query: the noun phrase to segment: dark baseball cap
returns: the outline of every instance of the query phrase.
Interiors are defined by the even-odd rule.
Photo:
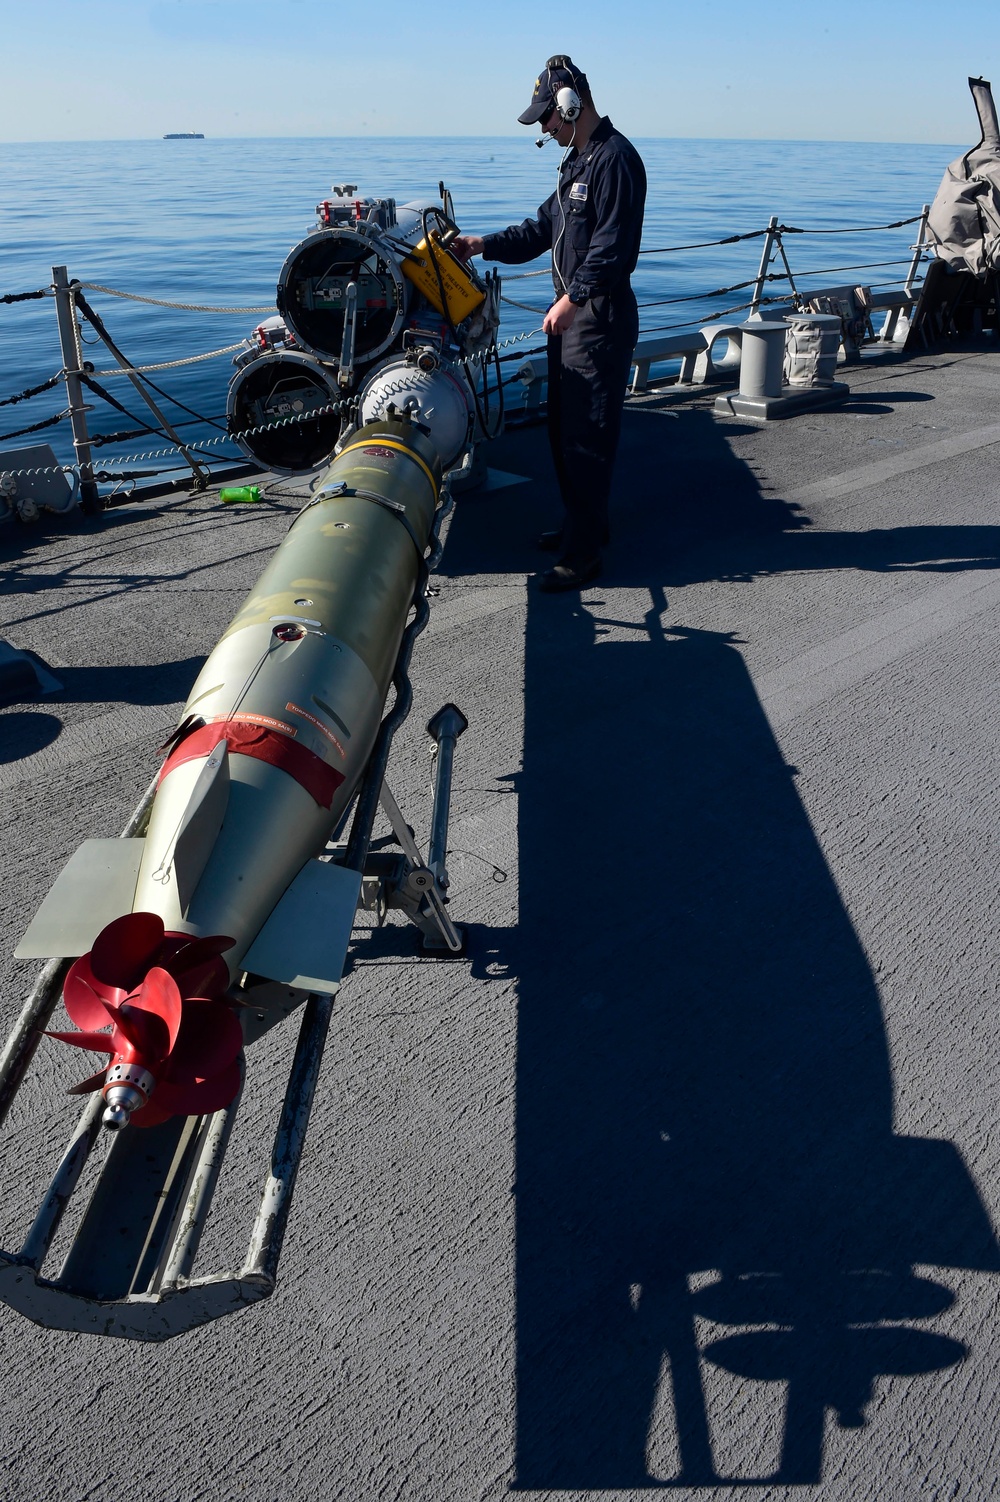
[[[586,76],[578,70],[556,64],[554,60],[550,60],[535,82],[532,98],[528,108],[518,116],[519,123],[533,125],[546,118],[554,109],[556,92],[563,87],[571,88],[581,96],[588,88]]]

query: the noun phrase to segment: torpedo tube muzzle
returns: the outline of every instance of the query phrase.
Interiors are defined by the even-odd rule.
[[[322,359],[343,362],[345,355],[345,332],[351,345],[350,362],[365,365],[389,350],[401,337],[410,299],[410,286],[389,248],[373,237],[377,230],[358,227],[315,230],[289,253],[278,276],[276,306],[299,344]]]
[[[275,349],[262,351],[244,360],[231,381],[227,398],[227,413],[230,433],[246,455],[264,469],[286,474],[304,473],[319,467],[331,458],[342,428],[341,397],[334,371],[312,356],[296,350]]]

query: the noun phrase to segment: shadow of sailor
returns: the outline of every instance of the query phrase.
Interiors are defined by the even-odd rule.
[[[1000,1254],[974,1185],[951,1143],[894,1136],[891,1068],[876,984],[735,643],[723,634],[661,626],[664,598],[654,590],[646,641],[601,636],[603,608],[596,588],[582,605],[535,595],[528,605],[524,771],[520,779],[520,920],[511,955],[520,980],[517,1098],[517,1488],[587,1490],[818,1480],[827,1408],[846,1425],[863,1424],[874,1378],[893,1374],[914,1380],[962,1361],[964,1345],[919,1326],[953,1301],[947,1286],[913,1273],[914,1263],[998,1271]],[[788,1384],[780,1455],[763,1464],[754,1436],[736,1444],[714,1372]],[[767,1398],[761,1395],[753,1426],[764,1422]],[[703,1321],[722,1327],[706,1343]]]

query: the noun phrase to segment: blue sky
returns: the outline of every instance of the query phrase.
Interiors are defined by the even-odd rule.
[[[598,107],[630,135],[971,143],[979,137],[965,79],[980,73],[1000,84],[1000,27],[996,0],[945,7],[937,0],[842,0],[836,5],[803,0],[578,0],[562,7],[512,0],[477,6],[468,0],[364,0],[94,0],[0,0],[4,67],[0,140],[133,139],[193,128],[210,136],[513,135],[538,70],[552,51],[567,50],[588,73]]]

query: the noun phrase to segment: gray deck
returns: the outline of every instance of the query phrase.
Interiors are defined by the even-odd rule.
[[[541,428],[506,436],[489,462],[531,481],[462,498],[452,525],[431,626],[414,653],[415,708],[391,767],[392,789],[424,839],[430,799],[422,723],[447,698],[469,715],[456,774],[452,913],[472,926],[468,961],[416,960],[409,928],[362,934],[337,1007],[277,1292],[270,1302],[159,1348],[43,1332],[0,1307],[0,1494],[14,1502],[283,1502],[297,1498],[469,1500],[637,1495],[660,1486],[690,1496],[985,1501],[1000,1486],[997,1304],[1000,1120],[997,905],[1000,570],[1000,353],[961,351],[855,368],[849,405],[757,430],[714,419],[709,396],[656,395],[628,406],[609,568],[580,598],[540,596],[526,578],[552,489]],[[157,765],[156,752],[201,662],[287,527],[295,501],[235,510],[208,498],[142,506],[0,540],[8,587],[0,635],[43,656],[66,685],[61,697],[7,709],[0,719],[5,943],[0,1024],[12,1020],[35,969],[6,958],[59,868],[80,839],[117,833]],[[61,1094],[77,1062],[46,1043],[0,1142],[0,1244],[9,1245],[73,1118]],[[262,1043],[201,1272],[237,1260],[278,1107],[290,1041]]]

